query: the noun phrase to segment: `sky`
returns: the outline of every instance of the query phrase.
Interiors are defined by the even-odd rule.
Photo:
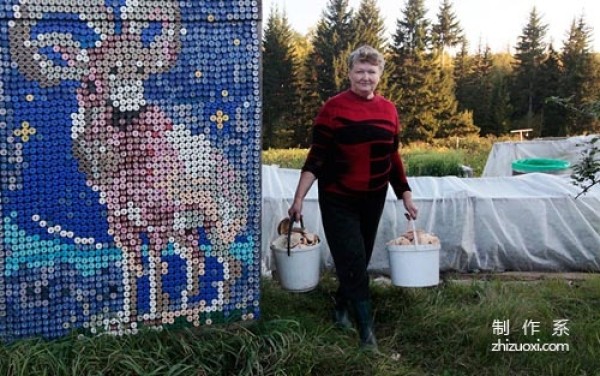
[[[562,46],[573,19],[583,15],[587,25],[593,29],[591,48],[596,52],[600,52],[600,0],[452,0],[453,8],[469,41],[470,49],[474,52],[480,44],[489,46],[493,52],[514,51],[518,38],[528,21],[530,12],[535,6],[544,24],[548,24],[547,42],[552,41],[555,48],[559,50]],[[304,34],[317,23],[328,1],[324,0],[262,0],[264,21],[268,16],[269,12],[274,4],[285,11],[292,27],[297,31]],[[384,20],[389,37],[396,31],[396,22],[401,16],[401,10],[406,6],[406,0],[377,0]],[[434,20],[442,0],[424,0],[430,20]],[[350,6],[357,10],[361,0],[349,0]]]

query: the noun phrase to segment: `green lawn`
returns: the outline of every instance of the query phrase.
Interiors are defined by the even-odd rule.
[[[434,288],[412,289],[373,283],[375,312],[381,355],[359,352],[356,333],[335,329],[329,321],[330,295],[335,289],[333,278],[327,273],[315,291],[300,294],[283,291],[275,281],[263,280],[261,302],[262,318],[256,322],[244,324],[217,325],[198,330],[146,331],[134,336],[118,337],[107,336],[79,338],[74,336],[51,342],[36,340],[21,341],[2,348],[0,355],[0,375],[345,375],[599,375],[600,368],[600,277],[571,281],[562,279],[527,282],[509,282],[492,279],[460,283],[447,281]],[[519,344],[529,343],[540,344],[566,343],[571,349],[561,352],[495,352],[491,349],[497,341]],[[567,326],[568,335],[553,336],[553,320],[568,319]],[[539,333],[524,333],[522,326],[527,322],[536,324]],[[497,333],[500,322],[510,321],[508,336]]]

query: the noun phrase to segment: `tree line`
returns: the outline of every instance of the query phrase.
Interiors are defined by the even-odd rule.
[[[531,10],[515,46],[515,53],[493,53],[488,46],[479,44],[475,53],[470,53],[468,42],[450,0],[443,0],[433,20],[428,19],[424,0],[407,0],[396,23],[396,29],[390,40],[386,39],[384,21],[376,0],[362,0],[357,10],[351,9],[347,0],[329,0],[314,30],[305,37],[292,29],[285,13],[276,8],[271,9],[263,31],[263,148],[308,147],[312,122],[323,101],[347,88],[347,56],[358,46],[368,44],[385,53],[386,66],[378,91],[396,104],[403,128],[402,141],[430,141],[434,138],[461,137],[472,135],[504,135],[513,129],[531,128],[534,136],[557,137],[597,132],[600,128],[599,120],[581,109],[600,101],[600,56],[591,50],[592,29],[586,24],[584,15],[574,18],[562,44],[557,48],[545,38],[548,29],[535,7]]]

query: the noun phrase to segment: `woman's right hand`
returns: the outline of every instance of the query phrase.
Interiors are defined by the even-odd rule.
[[[302,216],[302,211],[303,201],[301,200],[294,200],[293,204],[292,205],[288,210],[289,219],[290,218],[294,220],[294,221],[298,222],[301,220]]]
[[[296,190],[292,206],[289,208],[288,212],[289,218],[294,220],[299,223],[302,218],[302,212],[303,202],[304,198],[311,187],[313,183],[316,179],[315,175],[309,171],[303,171],[300,176],[300,178]]]

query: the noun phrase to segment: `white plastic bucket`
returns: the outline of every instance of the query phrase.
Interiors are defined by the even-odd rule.
[[[387,245],[390,262],[392,284],[396,286],[407,287],[421,287],[434,286],[439,284],[439,258],[440,244],[425,244],[423,245]]]
[[[312,290],[318,285],[320,277],[320,243],[315,245],[301,248],[293,248],[288,256],[287,249],[282,249],[271,245],[271,249],[274,253],[277,272],[281,286],[286,290],[294,292],[306,292]]]

